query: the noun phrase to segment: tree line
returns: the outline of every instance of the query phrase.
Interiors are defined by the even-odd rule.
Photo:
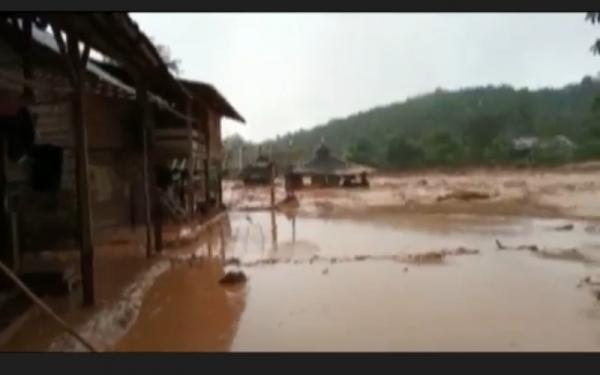
[[[537,90],[517,89],[507,85],[468,88],[454,91],[438,89],[434,92],[354,114],[310,129],[292,132],[258,144],[247,143],[238,136],[226,140],[226,148],[232,152],[244,144],[248,158],[255,157],[259,146],[287,162],[298,162],[309,159],[322,138],[335,154],[355,162],[388,169],[428,166],[446,166],[524,163],[524,153],[515,152],[514,141],[523,137],[534,137],[542,141],[558,136],[571,140],[574,146],[565,151],[555,144],[550,147],[540,148],[527,156],[527,163],[557,163],[600,158],[600,102],[597,98],[600,91],[600,79],[586,75],[580,82],[557,88],[546,88]]]

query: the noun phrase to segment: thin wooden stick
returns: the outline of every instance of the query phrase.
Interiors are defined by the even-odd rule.
[[[4,263],[0,261],[0,268],[26,295],[70,334],[74,337],[91,352],[98,352],[98,350],[88,341],[78,333],[55,313],[51,309],[50,307],[41,300],[20,280],[18,276],[13,273],[11,269],[7,267]]]

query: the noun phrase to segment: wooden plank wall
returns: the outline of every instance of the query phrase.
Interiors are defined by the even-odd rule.
[[[138,225],[143,225],[143,188],[141,170],[141,149],[137,143],[136,127],[137,123],[135,102],[127,99],[111,98],[87,93],[84,97],[84,109],[88,130],[91,192],[95,240],[103,241],[103,233],[118,227],[132,227],[132,214]],[[75,237],[73,232],[76,222],[73,216],[76,203],[75,190],[75,165],[71,119],[71,103],[67,93],[53,91],[49,89],[34,89],[37,104],[31,106],[31,111],[37,116],[36,131],[36,143],[52,144],[63,148],[63,164],[61,180],[61,192],[53,197],[24,188],[23,201],[30,203],[22,208],[27,214],[21,225],[21,236],[24,240],[24,250],[36,251],[42,246],[59,247],[74,243]],[[69,87],[66,78],[60,78],[60,72],[49,72],[36,69],[34,81],[44,87]],[[0,89],[17,97],[22,91],[22,85],[0,79]],[[0,66],[0,73],[21,77],[21,69],[2,60]],[[27,162],[21,165],[11,164],[12,176],[27,176]]]

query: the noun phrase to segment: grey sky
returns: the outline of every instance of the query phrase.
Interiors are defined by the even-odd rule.
[[[246,138],[256,141],[301,128],[306,128],[376,106],[404,100],[408,97],[431,91],[439,87],[450,89],[479,85],[508,83],[517,87],[553,87],[580,80],[585,74],[594,75],[600,70],[600,57],[592,55],[589,49],[595,38],[600,36],[600,27],[585,22],[583,13],[559,14],[443,14],[343,14],[293,13],[187,14],[133,13],[133,17],[145,32],[159,43],[168,45],[173,56],[182,60],[183,77],[213,83],[247,119],[247,126],[224,121],[224,135],[238,132]]]

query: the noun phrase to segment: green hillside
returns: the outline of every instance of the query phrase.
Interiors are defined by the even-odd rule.
[[[352,160],[382,168],[399,168],[413,166],[485,164],[499,164],[519,161],[519,156],[513,153],[511,139],[534,136],[542,140],[558,135],[565,135],[577,145],[571,153],[560,152],[554,147],[548,147],[535,153],[534,163],[552,163],[600,157],[600,111],[595,111],[596,99],[600,93],[600,81],[586,76],[581,82],[560,88],[534,90],[518,89],[506,85],[468,88],[455,91],[437,90],[432,93],[408,99],[402,102],[377,107],[328,122],[310,129],[293,132],[263,143],[264,150],[271,148],[273,153],[280,162],[291,160],[304,160],[309,157],[316,146],[323,139],[338,154]],[[227,141],[232,156],[241,143],[241,139]],[[256,154],[257,145],[246,144],[246,157],[251,158]]]

